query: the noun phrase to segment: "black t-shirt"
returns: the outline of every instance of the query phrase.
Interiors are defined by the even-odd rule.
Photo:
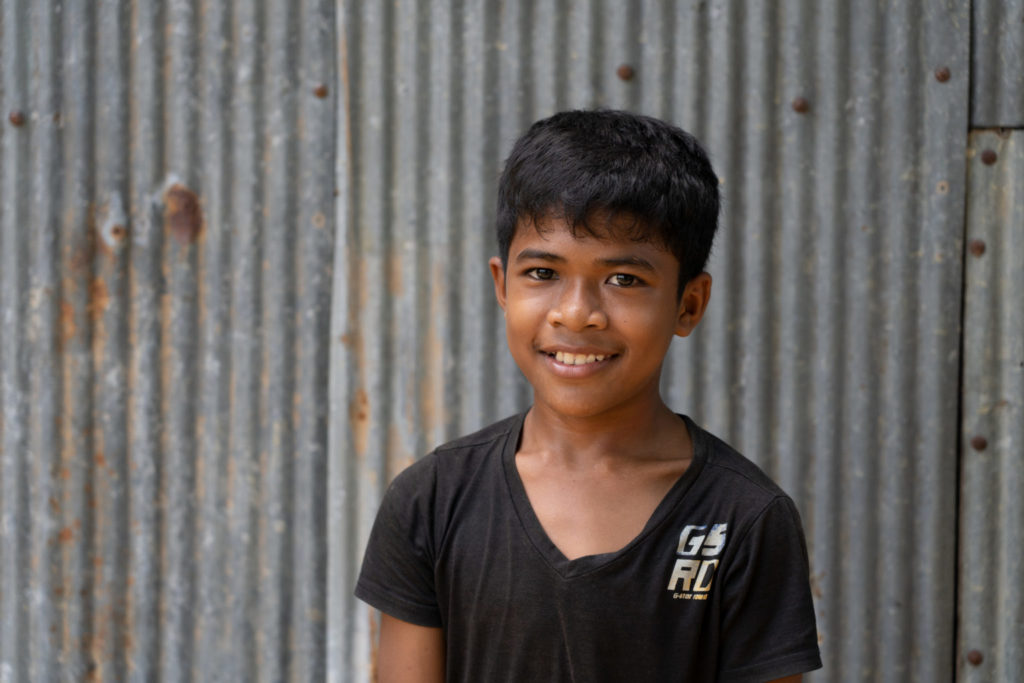
[[[388,488],[375,522],[355,592],[360,599],[403,621],[445,629],[447,681],[688,681],[764,681],[821,667],[808,573],[807,555],[799,516],[791,500],[755,465],[684,417],[695,447],[691,464],[656,509],[641,533],[620,551],[568,560],[547,537],[529,502],[514,462],[524,417],[520,414],[439,448],[401,473]]]

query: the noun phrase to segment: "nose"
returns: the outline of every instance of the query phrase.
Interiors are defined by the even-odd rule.
[[[582,330],[588,328],[602,329],[607,326],[608,320],[602,307],[599,295],[585,283],[567,283],[562,289],[557,299],[549,310],[547,318],[549,324],[553,326],[563,326],[573,330]]]

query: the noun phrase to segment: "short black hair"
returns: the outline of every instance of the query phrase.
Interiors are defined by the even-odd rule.
[[[564,111],[535,123],[514,144],[499,181],[496,223],[499,255],[507,268],[510,244],[521,222],[553,217],[565,220],[575,236],[579,231],[597,235],[592,221],[603,214],[628,214],[634,218],[633,239],[656,242],[675,255],[680,265],[679,295],[687,282],[704,271],[717,227],[720,204],[719,180],[697,138],[677,127],[654,118],[623,111]]]

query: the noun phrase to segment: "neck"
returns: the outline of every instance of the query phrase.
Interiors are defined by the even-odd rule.
[[[553,411],[543,404],[535,404],[526,416],[520,452],[541,453],[549,458],[562,461],[566,464],[577,464],[618,461],[628,461],[679,456],[688,451],[689,436],[684,423],[664,403],[658,394],[651,401],[622,408],[597,415],[582,417],[567,416]],[[685,447],[680,449],[680,438]]]

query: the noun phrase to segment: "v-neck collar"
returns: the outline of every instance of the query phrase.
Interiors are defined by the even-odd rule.
[[[678,506],[705,464],[707,451],[704,433],[688,416],[679,415],[686,425],[693,448],[693,456],[690,464],[661,500],[639,534],[624,546],[613,552],[582,556],[570,561],[551,540],[543,528],[530,502],[515,462],[515,458],[521,439],[526,411],[518,416],[508,433],[502,453],[503,468],[513,506],[525,533],[531,542],[550,567],[564,579],[576,578],[606,566],[628,553],[641,544],[654,530],[671,517],[674,509]]]

